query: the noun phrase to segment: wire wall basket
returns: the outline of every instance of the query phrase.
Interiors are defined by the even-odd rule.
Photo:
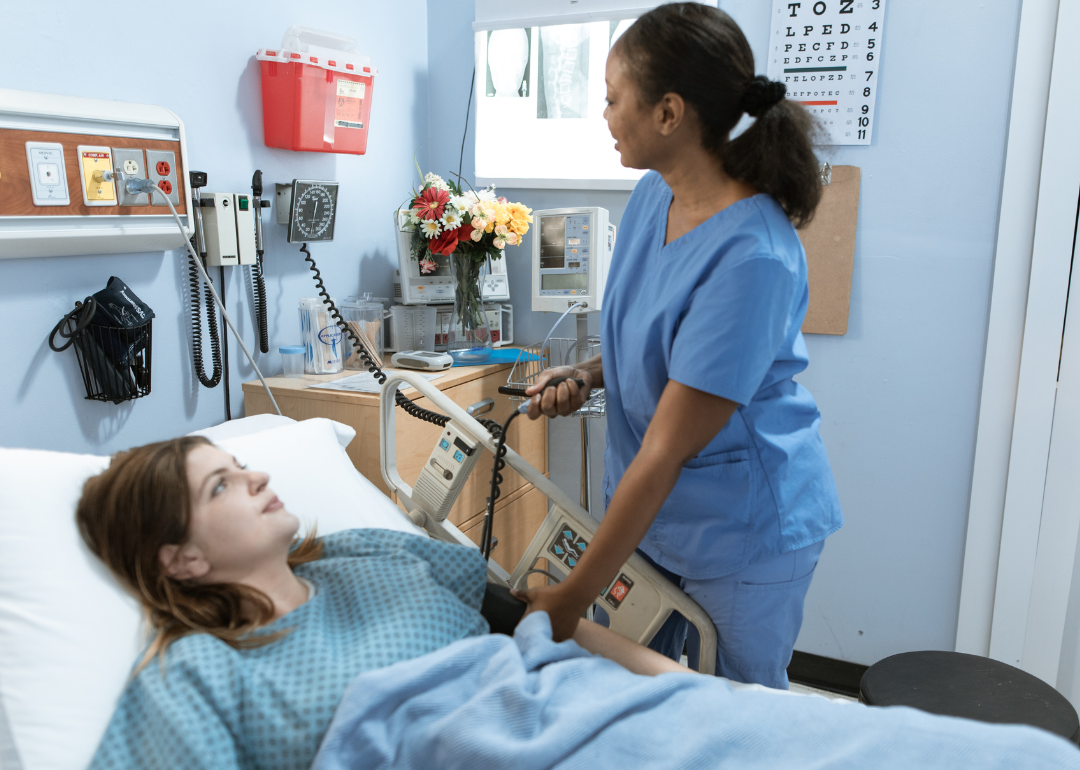
[[[75,309],[57,324],[49,338],[50,347],[57,353],[74,346],[88,400],[108,401],[117,404],[149,395],[151,385],[152,319],[138,325],[127,327],[99,325],[91,322],[95,315],[97,304],[93,297],[88,297],[86,303],[76,302]],[[55,341],[57,335],[67,341],[58,346]]]
[[[600,350],[600,337],[593,335],[584,339],[583,350],[579,350],[579,339],[552,338],[543,343],[539,343],[522,348],[507,380],[507,385],[511,387],[526,388],[532,385],[543,371],[553,367],[570,366],[599,354]],[[593,390],[590,399],[573,415],[581,417],[603,417],[606,413],[606,402],[604,390],[600,388]],[[511,396],[511,400],[524,401],[523,397]]]

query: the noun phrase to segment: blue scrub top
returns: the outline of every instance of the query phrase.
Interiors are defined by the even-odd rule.
[[[639,447],[669,379],[740,404],[728,423],[697,457],[687,463],[640,547],[661,566],[690,579],[708,579],[731,574],[752,563],[819,542],[842,526],[840,504],[819,429],[820,414],[810,393],[791,378],[808,366],[808,354],[800,328],[809,302],[805,253],[793,226],[775,199],[763,193],[737,202],[666,246],[664,242],[672,192],[658,173],[650,172],[637,184],[623,216],[602,308],[603,370],[607,401],[607,441],[604,484],[605,508]]]

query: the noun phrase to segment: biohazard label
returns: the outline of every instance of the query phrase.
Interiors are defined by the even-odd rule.
[[[357,82],[339,79],[336,83],[335,126],[347,128],[364,128],[361,119],[361,110],[362,102],[366,92],[365,84]]]
[[[605,591],[603,595],[605,600],[613,609],[618,610],[621,604],[634,586],[634,582],[624,574],[621,573],[609,589]]]
[[[587,541],[581,537],[568,525],[564,524],[559,528],[555,537],[549,546],[549,551],[556,559],[569,568],[574,568],[585,552],[587,545]]]

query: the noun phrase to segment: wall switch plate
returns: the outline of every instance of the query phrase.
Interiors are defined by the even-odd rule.
[[[81,145],[76,148],[79,167],[82,195],[84,203],[87,207],[110,206],[117,206],[116,191],[114,182],[100,179],[100,175],[104,172],[113,170],[112,161],[112,151],[110,147]]]
[[[70,200],[64,158],[63,146],[58,143],[34,142],[26,142],[26,147],[33,203],[37,206],[55,206],[70,205]]]
[[[113,162],[115,168],[123,171],[126,177],[141,179],[147,178],[142,149],[120,148],[113,148]],[[123,185],[119,185],[119,206],[148,206],[150,202],[148,193],[141,193],[133,195],[127,192]]]
[[[176,166],[175,153],[171,151],[148,150],[146,152],[146,167],[147,177],[163,190],[174,205],[180,205],[179,192],[176,174]],[[163,205],[159,199],[152,205]]]

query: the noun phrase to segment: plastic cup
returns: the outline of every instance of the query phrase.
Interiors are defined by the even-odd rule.
[[[285,377],[304,377],[304,360],[305,348],[301,344],[300,346],[285,346],[279,348],[283,365],[283,372]]]

